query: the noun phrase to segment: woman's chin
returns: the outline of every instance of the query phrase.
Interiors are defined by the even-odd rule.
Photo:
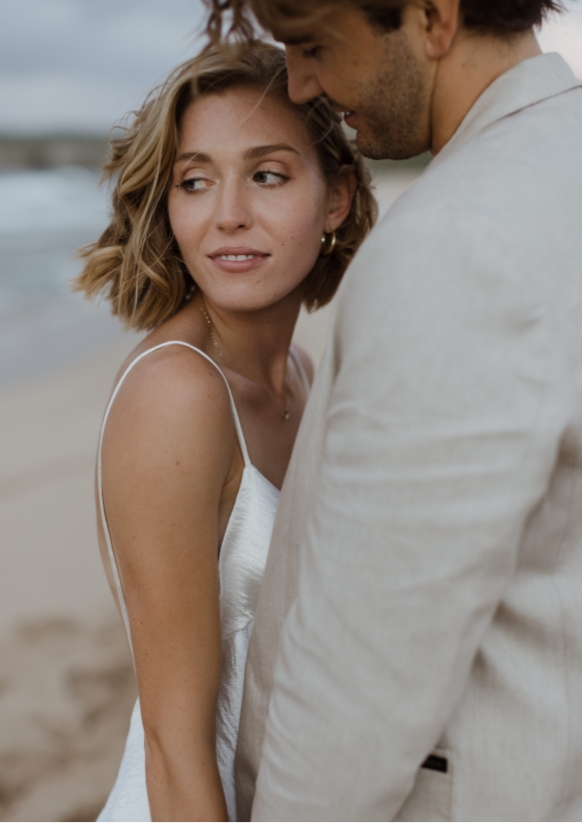
[[[251,294],[247,289],[241,290],[234,290],[230,293],[217,293],[210,289],[207,293],[202,286],[201,289],[207,300],[213,304],[217,309],[230,312],[249,313],[262,311],[296,302],[299,306],[301,299],[300,289],[293,284],[288,290],[280,290],[276,292],[253,289]]]

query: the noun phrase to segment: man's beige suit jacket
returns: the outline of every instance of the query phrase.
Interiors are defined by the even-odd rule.
[[[337,297],[335,325],[309,401],[282,494],[249,653],[237,762],[240,817],[248,820],[256,784],[253,814],[255,820],[582,820],[582,88],[562,59],[553,53],[525,61],[495,81],[474,105],[452,140],[380,222],[351,265]]]

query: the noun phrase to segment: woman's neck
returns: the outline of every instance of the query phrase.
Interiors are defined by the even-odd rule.
[[[198,291],[194,294],[188,307],[188,312],[197,312],[191,315],[192,321],[197,314],[205,326],[208,352],[218,364],[270,389],[278,395],[285,394],[288,353],[301,305],[301,293],[297,290],[275,304],[256,311],[230,311],[217,306]]]

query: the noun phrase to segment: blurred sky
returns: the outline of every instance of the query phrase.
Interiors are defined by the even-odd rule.
[[[201,40],[197,38],[204,12],[201,0],[0,0],[0,133],[106,132],[127,111],[136,107],[150,89],[162,80],[175,65],[195,53]],[[544,50],[560,50],[578,75],[582,79],[582,0],[567,0],[568,14],[546,26],[540,37]]]

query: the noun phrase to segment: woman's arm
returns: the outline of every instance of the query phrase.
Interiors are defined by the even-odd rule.
[[[195,354],[175,347],[151,354],[129,374],[112,408],[104,440],[103,475],[105,505],[129,615],[146,745],[146,774],[152,820],[227,820],[226,808],[216,761],[215,720],[221,658],[218,567],[219,505],[237,447],[228,393],[219,372]]]

